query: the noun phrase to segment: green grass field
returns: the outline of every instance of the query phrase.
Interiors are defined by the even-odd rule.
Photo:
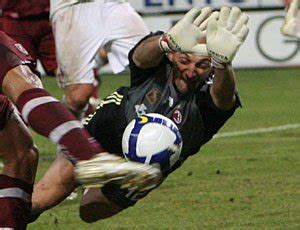
[[[47,211],[34,223],[29,225],[29,229],[221,229],[225,228],[236,229],[300,229],[300,128],[232,137],[216,138],[202,148],[201,152],[191,158],[179,169],[166,180],[164,184],[135,206],[112,218],[92,224],[86,224],[80,220],[78,213],[79,199],[72,201],[66,201],[51,210]],[[279,126],[289,124],[300,124],[300,69],[283,69],[267,70],[243,70],[237,72],[238,86],[244,107],[238,110],[234,116],[220,132],[228,132]],[[45,139],[34,135],[35,141],[41,152],[41,159],[38,172],[39,179],[49,165],[55,153],[55,147]],[[128,76],[103,76],[101,96],[107,95],[121,85],[128,84]],[[57,89],[55,79],[44,79],[45,87],[59,98],[62,92]]]

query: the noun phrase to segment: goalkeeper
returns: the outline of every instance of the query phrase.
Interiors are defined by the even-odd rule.
[[[246,39],[248,32],[248,16],[236,7],[222,7],[220,12],[212,12],[211,8],[206,7],[201,10],[193,8],[175,25],[166,33],[160,32],[152,33],[141,40],[129,53],[129,59],[131,75],[131,86],[120,88],[101,102],[96,112],[87,120],[86,127],[90,134],[96,138],[110,152],[122,154],[121,142],[123,132],[127,125],[133,118],[146,113],[159,113],[172,119],[177,125],[183,137],[183,147],[179,161],[169,170],[163,173],[163,179],[177,168],[190,156],[197,153],[201,147],[211,139],[231,116],[240,104],[237,94],[235,75],[231,64],[240,46]],[[91,222],[110,217],[133,205],[141,198],[147,195],[149,191],[129,191],[113,185],[106,185],[101,189],[88,189],[84,193],[80,208],[80,217],[87,222]],[[37,217],[39,213],[57,204],[62,200],[75,188],[69,164],[61,154],[35,188],[33,196],[33,208],[32,217]]]

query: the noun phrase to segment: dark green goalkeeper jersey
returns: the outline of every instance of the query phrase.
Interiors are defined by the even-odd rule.
[[[128,123],[133,119],[140,115],[148,113],[158,113],[168,117],[176,123],[181,133],[183,140],[183,147],[179,162],[168,172],[172,171],[176,168],[189,156],[198,152],[201,146],[211,139],[214,134],[221,128],[228,118],[230,118],[239,104],[229,111],[222,111],[215,106],[210,95],[209,90],[210,86],[213,82],[212,76],[197,87],[194,91],[184,95],[179,92],[173,83],[172,74],[173,67],[166,57],[156,68],[141,69],[135,65],[132,59],[133,49],[129,54],[131,77],[131,86],[119,88],[116,92],[105,98],[98,107],[96,113],[87,120],[86,128],[109,152],[118,153],[122,153],[121,145],[122,135]]]

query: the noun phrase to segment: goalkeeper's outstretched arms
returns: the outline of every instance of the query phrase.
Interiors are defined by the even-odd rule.
[[[152,36],[146,39],[139,44],[135,49],[132,57],[134,62],[138,67],[143,68],[148,68],[156,66],[160,63],[165,53],[175,52],[186,53],[196,53],[200,54],[207,53],[206,48],[204,45],[199,44],[199,40],[203,39],[206,35],[206,30],[207,20],[211,13],[213,8],[207,7],[200,9],[194,8],[187,12],[182,19],[177,22],[168,32],[156,36]]]
[[[206,37],[207,49],[210,56],[215,75],[214,82],[210,89],[210,93],[215,105],[222,110],[229,110],[236,105],[236,99],[235,95],[236,91],[236,86],[234,73],[231,64],[240,47],[244,42],[248,34],[249,30],[247,26],[248,16],[237,7],[222,7],[219,14],[214,12],[210,18],[209,17],[207,28],[207,33]]]
[[[290,0],[290,2],[288,6],[286,11],[284,23],[281,28],[281,33],[284,35],[292,37],[296,37],[296,38],[300,39],[300,17],[299,4],[299,0]]]

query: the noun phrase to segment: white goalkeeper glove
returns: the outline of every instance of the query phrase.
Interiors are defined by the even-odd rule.
[[[228,7],[222,7],[219,14],[214,12],[208,20],[207,29],[207,35],[206,37],[207,49],[212,61],[212,66],[218,69],[226,69],[227,64],[231,63],[235,56],[240,46],[245,40],[248,34],[249,30],[247,26],[248,16],[244,13],[237,7],[232,7],[231,9]]]
[[[281,28],[281,32],[283,35],[300,38],[300,18],[298,6],[298,0],[293,0],[291,1],[286,13],[284,23]]]
[[[200,9],[194,8],[184,15],[184,17],[179,21],[166,33],[160,38],[159,43],[161,49],[165,52],[173,52],[190,53],[207,54],[206,50],[205,45],[198,43],[201,39],[205,38],[206,34],[207,19],[210,15],[213,9],[209,7],[204,7],[206,8]]]

